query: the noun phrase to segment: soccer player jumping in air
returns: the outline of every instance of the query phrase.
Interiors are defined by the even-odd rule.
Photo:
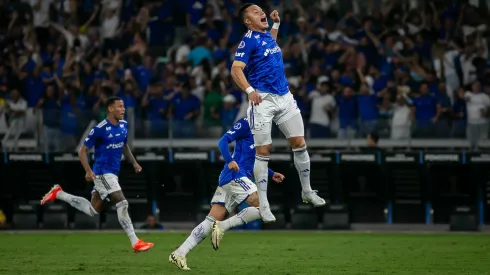
[[[94,190],[92,194],[91,202],[82,197],[74,196],[63,191],[59,185],[55,185],[41,200],[41,206],[49,201],[60,200],[64,201],[80,211],[85,213],[90,216],[95,216],[102,210],[105,199],[109,197],[111,202],[115,204],[119,221],[130,240],[132,247],[135,252],[143,252],[153,248],[153,243],[147,243],[137,238],[128,211],[128,202],[125,197],[118,182],[118,176],[122,154],[132,163],[136,173],[140,173],[142,169],[135,159],[127,143],[127,139],[128,127],[127,122],[123,120],[125,111],[123,100],[117,97],[110,97],[107,101],[106,105],[108,112],[107,118],[92,128],[84,143],[81,147],[78,154],[81,162],[86,172],[85,180],[94,182]],[[92,169],[89,164],[87,153],[95,145],[95,162]]]
[[[213,231],[212,243],[214,248],[218,249],[219,243],[225,230],[256,220],[260,218],[260,213],[258,209],[259,201],[256,185],[249,178],[253,177],[252,173],[255,159],[255,149],[253,137],[247,119],[239,119],[234,125],[233,128],[223,135],[219,142],[219,148],[222,156],[226,163],[219,177],[219,183],[211,202],[212,207],[208,215],[205,220],[195,227],[190,235],[179,248],[169,255],[169,261],[174,264],[179,268],[185,270],[190,270],[187,265],[186,260],[186,255]],[[226,214],[232,212],[241,202],[246,202],[250,207],[244,209],[239,213],[222,222],[217,222],[223,220]],[[284,176],[269,169],[268,174],[274,181],[279,183],[284,180]],[[233,155],[230,155],[228,146],[235,140],[235,146]]]
[[[300,178],[302,189],[302,198],[304,202],[310,202],[316,207],[325,205],[325,200],[318,196],[316,191],[312,190],[310,184],[310,161],[304,137],[304,127],[302,117],[293,96],[289,91],[288,82],[285,75],[281,49],[276,42],[280,19],[277,11],[273,11],[270,16],[274,23],[270,31],[266,31],[269,26],[266,15],[258,5],[246,4],[241,7],[239,12],[244,23],[249,30],[244,36],[237,49],[231,69],[231,75],[238,86],[248,94],[250,104],[247,113],[256,148],[256,158],[254,168],[254,176],[259,189],[260,212],[264,222],[272,222],[276,220],[270,209],[267,197],[267,184],[269,156],[272,143],[271,134],[272,120],[276,123],[291,145],[294,155],[294,163]]]

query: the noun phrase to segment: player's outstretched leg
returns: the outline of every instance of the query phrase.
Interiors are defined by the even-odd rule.
[[[133,248],[134,252],[145,252],[152,248],[154,244],[145,242],[141,240],[136,236],[128,210],[129,204],[123,194],[121,190],[110,193],[111,201],[114,202],[117,210],[117,215],[121,226],[126,233],[130,241]]]
[[[187,265],[186,258],[187,254],[207,237],[211,232],[211,225],[217,220],[213,217],[209,215],[201,223],[194,228],[188,238],[183,242],[179,248],[170,254],[169,258],[169,262],[175,264],[179,269],[186,270],[191,270]]]
[[[318,196],[316,191],[311,189],[310,180],[310,160],[304,136],[304,125],[300,112],[284,122],[278,125],[279,128],[289,141],[293,149],[294,159],[294,164],[298,172],[302,188],[302,200],[307,203],[311,202],[316,207],[325,205],[325,200]]]
[[[265,223],[275,222],[276,220],[275,216],[271,213],[270,207],[267,196],[268,176],[268,167],[269,157],[267,156],[257,155],[255,160],[254,167],[254,178],[255,176],[258,191],[258,195],[260,202],[260,208],[259,208],[262,219]]]
[[[255,193],[250,194],[245,202],[246,203],[251,206],[244,209],[237,214],[221,222],[219,221],[215,221],[212,226],[212,233],[211,241],[214,249],[218,250],[221,240],[225,232],[226,231],[234,227],[242,225],[261,218],[261,214],[258,208],[259,204],[259,198],[257,192],[253,192]]]
[[[98,214],[98,213],[87,199],[78,196],[74,196],[70,194],[63,191],[60,185],[54,185],[48,193],[43,197],[41,201],[41,205],[43,205],[47,202],[56,200],[56,199],[64,201],[69,204],[73,207],[82,212],[90,216],[94,216]]]

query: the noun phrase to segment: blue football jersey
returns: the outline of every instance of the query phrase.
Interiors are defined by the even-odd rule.
[[[92,168],[95,175],[111,174],[118,175],[120,169],[120,165],[124,147],[127,142],[127,136],[128,130],[126,121],[120,120],[116,126],[112,124],[106,119],[93,127],[84,142],[84,145],[90,148],[94,147],[94,164]]]
[[[254,88],[260,91],[274,94],[283,95],[289,92],[288,82],[285,73],[281,49],[275,40],[269,32],[263,33],[249,30],[244,36],[239,45],[234,56],[234,60],[244,62],[246,65],[244,73],[250,85]]]
[[[240,170],[236,172],[230,170],[226,163],[219,177],[219,187],[227,184],[233,180],[243,177],[253,178],[253,170],[255,159],[255,155],[256,151],[253,136],[246,118],[242,118],[235,123],[234,126],[222,137],[227,139],[229,143],[235,141],[235,147],[232,156],[234,161],[236,161]]]

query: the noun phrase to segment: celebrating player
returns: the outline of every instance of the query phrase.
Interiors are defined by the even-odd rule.
[[[259,6],[251,4],[244,4],[239,11],[243,22],[249,29],[238,46],[231,69],[231,75],[239,87],[247,93],[250,103],[247,114],[252,131],[256,148],[256,158],[254,168],[254,176],[259,188],[260,212],[264,222],[274,222],[276,217],[271,213],[267,197],[267,179],[269,155],[272,142],[271,135],[272,120],[274,121],[290,143],[294,154],[294,163],[300,178],[302,189],[302,198],[304,202],[310,202],[316,207],[325,205],[325,200],[319,197],[310,185],[310,161],[304,137],[304,129],[302,117],[293,96],[290,92],[285,74],[281,50],[276,41],[280,20],[278,12],[274,11],[269,15],[274,23],[270,32],[266,31],[269,26],[266,15]]]
[[[85,180],[94,182],[94,190],[92,194],[91,202],[84,198],[65,193],[60,186],[56,185],[45,195],[41,201],[41,206],[49,201],[53,201],[57,199],[67,202],[73,207],[85,213],[90,216],[95,216],[102,210],[105,199],[109,197],[111,202],[115,204],[119,221],[130,240],[132,247],[135,252],[143,252],[148,250],[153,247],[153,243],[147,243],[137,238],[128,211],[128,202],[125,197],[118,182],[118,176],[122,154],[123,153],[132,164],[137,174],[143,169],[137,162],[132,154],[127,142],[127,122],[123,120],[125,111],[124,104],[121,98],[115,97],[110,97],[107,101],[106,105],[108,112],[107,118],[92,128],[80,149],[78,154],[81,162],[86,172]],[[92,169],[89,164],[87,153],[95,145],[95,162]]]
[[[180,247],[169,256],[169,261],[174,264],[179,268],[185,270],[190,270],[187,265],[186,260],[186,255],[203,240],[209,235],[212,227],[219,227],[221,230],[213,235],[218,237],[223,235],[221,233],[230,228],[235,227],[261,218],[258,208],[259,204],[256,185],[248,178],[251,178],[255,159],[255,150],[253,137],[247,119],[240,119],[234,125],[219,141],[219,149],[226,163],[219,177],[219,183],[211,202],[212,207],[208,215],[205,220],[195,227],[190,235]],[[251,206],[242,210],[241,212],[218,224],[216,221],[222,221],[227,213],[231,213],[241,202],[245,202]],[[269,169],[268,174],[274,181],[279,183],[284,180],[284,176]],[[228,145],[234,141],[236,141],[233,156],[229,154]],[[219,241],[211,241],[219,245]],[[213,246],[216,250],[218,246]]]

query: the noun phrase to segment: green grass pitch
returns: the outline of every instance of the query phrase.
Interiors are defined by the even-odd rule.
[[[208,237],[188,255],[188,264],[192,271],[181,271],[167,261],[169,254],[187,237],[187,233],[139,234],[139,238],[156,243],[155,247],[147,253],[132,253],[127,237],[121,232],[120,234],[106,233],[99,234],[89,233],[47,234],[18,234],[0,233],[0,274],[28,275],[69,274],[112,275],[167,274],[199,274],[228,275],[257,274],[261,275],[276,274],[284,275],[307,274],[413,274],[470,275],[490,274],[490,235],[482,234],[384,234],[305,232],[230,232],[226,234],[218,251],[214,251]]]

